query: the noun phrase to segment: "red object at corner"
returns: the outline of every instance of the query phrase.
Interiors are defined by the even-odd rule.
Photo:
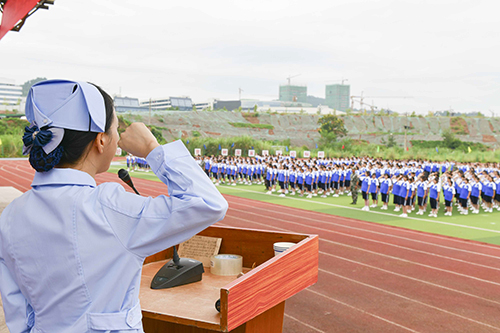
[[[3,10],[2,21],[0,25],[0,39],[2,39],[8,31],[9,31],[35,7],[40,0],[7,0],[4,6]]]

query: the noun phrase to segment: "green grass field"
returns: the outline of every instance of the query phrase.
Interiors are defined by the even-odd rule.
[[[460,215],[455,208],[451,217],[443,215],[442,203],[437,218],[431,218],[426,215],[418,216],[413,212],[406,218],[400,217],[401,212],[393,212],[394,205],[389,204],[389,210],[385,211],[373,207],[369,212],[360,210],[364,204],[360,196],[357,205],[350,205],[351,197],[343,196],[336,198],[329,197],[325,198],[315,197],[308,199],[304,197],[292,196],[280,197],[275,193],[267,195],[263,185],[245,185],[239,184],[235,186],[221,185],[217,187],[221,193],[270,203],[279,205],[361,220],[426,232],[472,240],[493,244],[500,245],[500,212],[495,210],[491,213],[485,213],[481,210],[479,214]],[[159,181],[152,172],[136,171],[138,172],[130,173],[132,177]],[[108,172],[116,173],[122,166],[113,164]]]

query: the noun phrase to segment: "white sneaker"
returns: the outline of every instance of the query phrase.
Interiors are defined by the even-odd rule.
[[[317,193],[315,193],[311,195],[315,196],[319,196],[318,195]]]
[[[232,183],[234,184],[231,184],[231,186],[236,186],[236,183]]]
[[[285,194],[288,194],[290,192],[287,190],[285,190]]]
[[[273,193],[271,191],[267,191],[266,194],[270,194],[269,195]]]
[[[277,190],[273,189],[270,191],[274,192]]]
[[[293,192],[289,195],[295,195],[296,193],[297,192]]]
[[[408,215],[404,213],[399,216],[401,217],[408,217]]]
[[[306,199],[307,198],[312,198],[312,195],[307,195]]]
[[[353,193],[349,192],[348,191],[347,196],[352,196],[352,194]]]
[[[322,198],[326,198],[328,196],[324,195],[321,195]]]
[[[334,194],[334,195],[331,196],[333,197],[339,197],[339,195],[338,194]]]
[[[285,194],[282,193],[278,196],[281,197],[285,197]]]

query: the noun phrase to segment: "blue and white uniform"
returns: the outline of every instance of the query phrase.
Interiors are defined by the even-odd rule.
[[[169,196],[143,197],[127,192],[119,183],[105,183],[97,186],[95,180],[87,173],[71,168],[56,168],[46,172],[36,172],[32,185],[32,189],[13,201],[4,211],[0,218],[0,286],[7,325],[11,332],[53,333],[96,332],[133,333],[143,332],[139,294],[142,266],[146,257],[184,241],[224,217],[229,205],[195,161],[180,140],[156,148],[148,155],[147,160],[152,170],[168,187]]]

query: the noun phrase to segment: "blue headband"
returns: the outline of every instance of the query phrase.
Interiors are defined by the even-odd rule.
[[[97,88],[89,83],[76,81],[64,80],[46,80],[38,83],[32,86],[27,97],[25,113],[28,121],[32,124],[34,139],[41,128],[45,128],[53,134],[51,140],[43,146],[44,151],[48,154],[56,148],[63,139],[64,129],[95,132],[105,132],[106,112],[103,96]],[[31,146],[25,146],[24,153],[31,151]]]

